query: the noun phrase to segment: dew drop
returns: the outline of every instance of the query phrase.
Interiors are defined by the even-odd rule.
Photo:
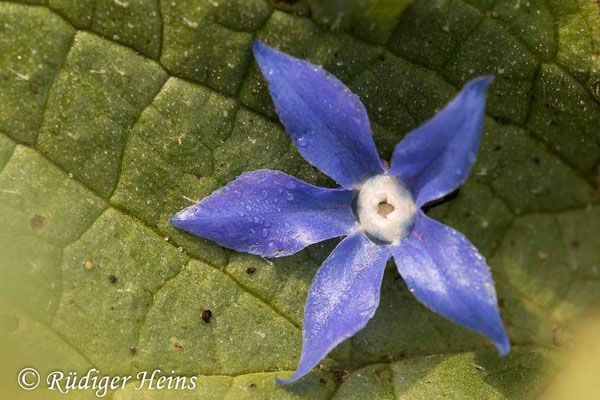
[[[263,228],[262,230],[262,234],[261,234],[263,238],[264,238],[268,237],[269,233],[269,230],[267,228]]]
[[[292,201],[294,199],[294,195],[290,192],[289,191],[286,195],[286,199],[289,201]]]
[[[306,138],[307,137],[301,136],[297,138],[297,146],[300,147],[304,147],[308,146],[308,142]]]

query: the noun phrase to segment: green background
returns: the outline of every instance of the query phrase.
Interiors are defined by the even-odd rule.
[[[41,370],[84,371],[93,366],[105,374],[129,374],[159,368],[169,373],[200,376],[194,392],[156,391],[141,393],[130,388],[108,394],[114,399],[496,399],[531,399],[542,393],[560,363],[559,350],[571,341],[571,327],[600,306],[600,8],[594,0],[416,0],[410,5],[390,0],[345,2],[240,0],[44,0],[0,3],[0,329],[2,390],[15,398],[65,398],[41,387],[31,393],[17,389],[16,374],[27,365]],[[279,169],[312,183],[331,187],[335,183],[303,161],[275,116],[269,96],[250,51],[255,38],[328,69],[358,94],[367,107],[379,153],[387,161],[397,141],[444,106],[471,77],[494,73],[479,157],[468,181],[451,199],[430,209],[428,214],[462,231],[487,257],[495,279],[502,315],[514,348],[501,360],[485,339],[430,312],[414,300],[392,264],[387,267],[379,310],[366,328],[332,352],[319,369],[295,385],[279,386],[273,382],[276,370],[285,378],[295,369],[300,354],[303,305],[313,275],[337,241],[315,245],[293,256],[271,261],[230,251],[171,228],[166,221],[175,212],[194,203],[243,172],[259,168]],[[92,392],[71,392],[66,398],[95,398]],[[213,312],[209,324],[200,317],[206,308]]]

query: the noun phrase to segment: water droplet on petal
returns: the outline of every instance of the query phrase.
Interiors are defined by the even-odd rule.
[[[289,201],[292,201],[294,199],[294,195],[290,192],[289,191],[286,195],[286,199]]]
[[[297,143],[296,143],[298,147],[306,147],[308,144],[308,142],[306,138],[307,137],[301,136],[297,138]]]
[[[263,228],[262,231],[262,237],[265,238],[269,235],[269,230],[267,228]]]

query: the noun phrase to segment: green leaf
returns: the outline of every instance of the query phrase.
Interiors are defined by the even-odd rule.
[[[199,376],[195,391],[146,391],[147,398],[372,399],[516,399],[536,397],[553,375],[557,349],[570,341],[571,327],[600,304],[600,14],[596,0],[514,0],[416,0],[404,10],[405,2],[365,1],[333,30],[323,22],[319,1],[213,0],[188,1],[122,0],[34,0],[21,3],[0,1],[0,294],[0,351],[7,356],[6,380],[16,396],[26,394],[16,386],[15,374],[26,365],[41,370],[85,371],[93,366],[105,374],[130,374],[159,368],[167,373]],[[381,157],[388,160],[397,141],[440,109],[468,79],[483,74],[494,74],[481,150],[471,177],[454,197],[428,210],[429,214],[465,233],[488,258],[498,289],[501,311],[514,347],[509,356],[501,360],[483,338],[428,311],[413,298],[391,263],[385,273],[380,309],[365,329],[332,352],[319,368],[297,384],[279,387],[273,380],[277,371],[285,378],[295,369],[300,353],[303,306],[311,279],[336,242],[329,240],[290,257],[270,261],[228,250],[170,227],[167,219],[245,171],[261,168],[279,169],[315,184],[335,185],[301,158],[278,121],[249,46],[255,37],[322,66],[347,83],[366,104]],[[132,381],[124,389],[110,392],[113,399],[138,398]],[[74,398],[96,398],[92,391],[70,393]],[[59,395],[40,386],[32,396]],[[204,310],[213,312],[208,323],[201,319]]]

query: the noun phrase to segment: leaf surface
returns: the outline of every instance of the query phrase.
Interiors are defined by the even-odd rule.
[[[153,391],[148,398],[373,399],[485,398],[515,399],[536,397],[552,374],[557,348],[568,340],[569,327],[600,303],[600,60],[600,14],[595,0],[511,0],[414,0],[391,25],[356,21],[334,27],[324,25],[315,1],[214,0],[188,1],[36,0],[0,3],[0,283],[5,306],[0,313],[2,344],[34,343],[41,348],[65,349],[52,367],[65,370],[95,367],[107,374],[129,374],[157,368],[179,374],[200,375],[197,392]],[[333,186],[333,182],[309,166],[302,158],[277,120],[264,82],[252,57],[251,44],[255,38],[324,67],[343,81],[365,102],[380,155],[388,161],[396,142],[443,107],[470,78],[494,73],[479,157],[466,184],[451,199],[429,209],[427,213],[466,234],[488,259],[497,287],[501,311],[514,347],[509,356],[500,360],[484,339],[426,310],[412,296],[391,265],[385,273],[380,308],[365,329],[333,351],[320,368],[299,383],[281,388],[274,383],[274,372],[289,378],[300,356],[302,314],[307,291],[316,270],[336,244],[335,240],[315,245],[295,255],[271,261],[231,251],[172,228],[167,219],[244,172],[260,168],[278,169],[314,184]],[[16,350],[11,372],[37,360],[25,350]],[[133,385],[110,394],[115,399],[136,398]],[[391,2],[378,0],[365,15],[381,16],[376,3],[389,7]],[[201,318],[204,310],[213,312],[208,324]],[[96,398],[91,391],[77,396]]]

